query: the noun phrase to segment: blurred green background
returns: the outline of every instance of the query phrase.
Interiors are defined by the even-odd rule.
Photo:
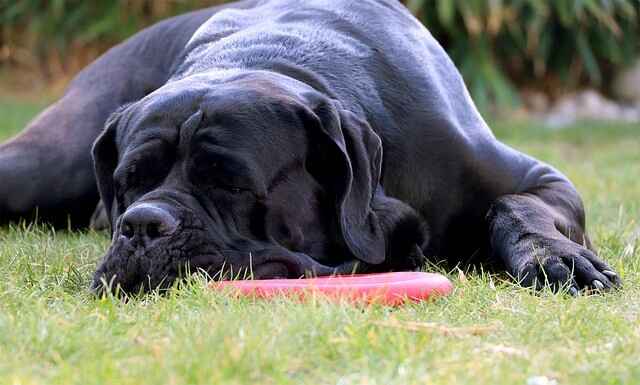
[[[517,90],[525,88],[543,92],[551,96],[584,86],[595,87],[607,95],[611,78],[617,69],[626,65],[640,52],[640,0],[406,0],[405,4],[419,17],[445,47],[462,72],[475,99],[482,109],[492,106],[516,107],[520,102]],[[159,19],[190,10],[226,2],[220,0],[0,0],[0,71],[16,76],[16,68],[28,78],[34,73],[46,81],[66,79],[112,45]]]

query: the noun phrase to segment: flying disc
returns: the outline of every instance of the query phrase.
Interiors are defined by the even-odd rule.
[[[211,287],[216,290],[229,290],[237,295],[265,299],[284,296],[302,298],[319,295],[334,299],[344,299],[357,302],[376,303],[392,306],[397,306],[407,302],[415,302],[424,301],[437,296],[446,296],[452,292],[453,285],[447,278],[439,274],[420,272],[395,272],[391,273],[322,277],[298,279],[243,280],[211,282]]]

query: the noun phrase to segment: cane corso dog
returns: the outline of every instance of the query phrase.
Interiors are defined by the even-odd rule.
[[[93,288],[118,287],[126,291],[166,288],[186,271],[251,271],[255,278],[267,278],[416,269],[433,256],[456,262],[482,259],[498,265],[525,286],[564,288],[569,292],[610,289],[621,284],[616,272],[598,258],[586,234],[583,204],[573,185],[556,169],[498,142],[478,112],[454,64],[429,32],[396,0],[247,0],[194,12],[160,22],[116,46],[76,76],[63,97],[35,118],[23,133],[0,147],[0,217],[4,222],[30,216],[37,207],[39,217],[51,221],[88,221],[99,201],[93,220],[111,225],[112,244],[96,270]]]

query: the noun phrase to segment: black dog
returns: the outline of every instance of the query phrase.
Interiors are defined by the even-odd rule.
[[[463,260],[480,254],[499,262],[525,285],[567,285],[572,293],[582,288],[606,289],[620,284],[617,275],[596,256],[587,237],[582,203],[572,184],[558,171],[497,141],[477,111],[454,64],[426,29],[396,0],[250,0],[188,14],[159,23],[109,51],[75,78],[63,98],[37,117],[23,134],[0,147],[0,215],[5,221],[25,216],[38,206],[40,215],[49,219],[88,218],[99,194],[113,232],[113,243],[95,274],[94,287],[106,281],[128,290],[168,286],[186,268],[214,273],[222,269],[251,269],[257,278],[366,271],[413,269],[424,263],[424,255]],[[90,147],[98,135],[93,150],[95,177],[91,166]]]

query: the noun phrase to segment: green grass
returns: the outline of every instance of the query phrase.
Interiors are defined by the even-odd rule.
[[[21,131],[30,118],[34,116],[46,106],[46,102],[27,102],[14,100],[4,94],[0,94],[0,141],[2,141]]]
[[[546,376],[564,384],[634,384],[640,382],[640,223],[640,127],[593,125],[560,131],[528,126],[516,127],[502,124],[495,131],[509,143],[557,166],[573,180],[587,202],[590,230],[603,255],[622,275],[626,285],[622,291],[599,296],[574,298],[546,293],[535,295],[495,276],[468,273],[465,280],[451,273],[456,289],[452,296],[426,304],[415,304],[396,309],[377,306],[364,308],[318,300],[303,303],[281,300],[270,302],[234,299],[207,290],[203,281],[194,279],[163,297],[152,295],[124,302],[113,298],[95,299],[87,291],[90,274],[109,241],[104,234],[55,232],[42,227],[16,227],[0,229],[0,384],[394,384],[525,384],[531,376]],[[40,106],[0,100],[0,138],[17,131]],[[440,328],[427,324],[410,331],[413,321],[437,324]],[[447,333],[442,328],[473,327]]]

